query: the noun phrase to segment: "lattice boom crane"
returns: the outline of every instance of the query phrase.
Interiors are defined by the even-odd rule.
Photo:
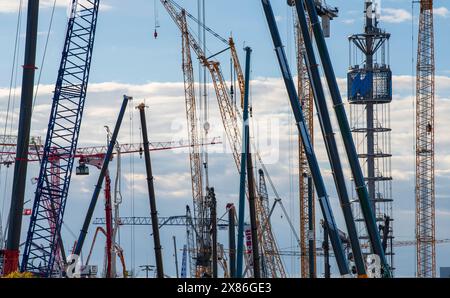
[[[416,100],[416,182],[415,190],[416,202],[416,237],[417,245],[416,249],[417,263],[417,277],[436,277],[435,222],[435,129],[435,69],[434,46],[433,9],[433,0],[420,0],[420,14],[417,59]]]
[[[94,43],[100,0],[72,0],[71,9],[67,28],[67,32],[55,89],[39,177],[35,194],[34,204],[27,236],[21,267],[21,271],[30,271],[45,277],[50,277],[54,272],[54,265],[57,248],[57,236],[61,229],[74,161],[74,156],[77,145],[86,96]],[[55,147],[62,156],[56,166],[57,172],[53,171],[53,164],[51,157]],[[49,205],[54,206],[54,210],[49,210]],[[50,218],[49,213],[56,214]],[[56,234],[52,230],[56,228]]]
[[[226,81],[222,73],[219,62],[209,59],[203,51],[201,47],[189,31],[186,37],[189,41],[190,46],[197,56],[202,64],[209,70],[214,87],[222,120],[238,171],[240,167],[241,136],[238,124],[237,116],[239,112],[234,106],[230,98],[230,93],[226,85]],[[259,235],[262,248],[262,252],[276,252],[278,249],[271,230],[267,225],[268,221],[268,216],[265,212],[260,202],[256,200],[257,221],[259,228]],[[161,0],[161,2],[182,33],[184,29],[182,13],[184,10],[172,0]],[[281,259],[277,254],[271,258],[264,258],[268,260],[272,258],[273,262],[267,264],[267,268],[269,276],[274,277],[285,277],[286,275]],[[228,42],[230,49],[234,49],[234,42]],[[209,33],[214,31],[201,24]],[[240,65],[239,61],[235,60],[234,65]],[[237,60],[237,54],[232,54],[233,58]],[[216,37],[218,35],[213,33]],[[225,39],[219,38],[223,41]]]

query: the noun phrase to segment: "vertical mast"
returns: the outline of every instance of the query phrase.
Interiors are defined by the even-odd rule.
[[[382,259],[381,261],[390,267],[389,272],[383,271],[384,275],[394,273],[392,245],[385,251],[379,240],[374,242],[373,236],[379,233],[379,227],[383,232],[383,238],[390,242],[393,242],[392,190],[391,155],[390,104],[392,100],[392,73],[389,63],[389,44],[390,34],[378,27],[377,5],[371,0],[365,0],[364,4],[365,22],[365,29],[363,33],[355,34],[349,37],[350,45],[350,64],[348,74],[348,97],[351,117],[350,126],[354,141],[364,174],[364,181],[367,185],[368,201],[376,226],[362,220],[367,218],[366,202],[358,191],[359,178],[355,174],[353,182],[356,187],[353,209],[358,225],[358,231],[362,244],[370,244],[370,250],[362,251],[366,254],[378,254]],[[388,219],[389,225],[385,224]]]
[[[434,171],[435,153],[435,132],[434,128],[435,100],[435,69],[434,46],[433,9],[433,0],[420,0],[420,16],[417,59],[416,100],[416,186],[415,194],[416,198],[416,229],[417,251],[417,277],[436,277],[435,260],[435,175]]]
[[[308,177],[310,177],[310,173],[304,147],[302,144],[300,134],[298,138],[299,152],[299,171],[298,175],[299,179],[300,220],[300,247],[301,257],[300,255],[301,268],[300,273],[302,278],[307,278],[311,269],[315,272],[316,257],[315,250],[315,207],[314,192],[312,200],[308,201]],[[311,139],[312,145],[314,145],[313,94],[308,75],[308,70],[305,61],[306,54],[304,41],[302,35],[300,25],[295,10],[295,1],[292,1],[288,4],[293,6],[294,18],[294,24],[296,47],[298,83],[298,93],[301,105],[303,109],[306,122]],[[309,239],[313,239],[312,243],[313,247],[309,247],[310,242]],[[312,226],[309,228],[309,221],[312,221]],[[312,255],[308,254],[309,250],[313,251]],[[310,33],[311,31],[308,17],[308,22]],[[311,207],[312,212],[308,213]],[[312,206],[309,206],[309,202],[311,202]],[[314,268],[309,267],[313,264]]]
[[[155,258],[158,278],[164,278],[163,262],[162,255],[162,249],[160,241],[158,218],[158,214],[156,206],[156,200],[154,184],[154,179],[152,171],[151,160],[149,146],[149,142],[147,128],[147,123],[145,113],[145,104],[143,103],[138,106],[140,115],[143,144],[147,179],[147,184],[149,195],[150,210],[151,214],[152,228],[152,233],[154,241]]]
[[[25,186],[27,178],[28,153],[31,123],[34,86],[36,50],[37,39],[39,4],[39,0],[28,0],[27,28],[25,55],[23,69],[23,75],[20,112],[19,124],[14,175],[13,186],[9,218],[9,225],[8,236],[6,246],[4,271],[5,275],[18,270],[19,247],[25,191]]]

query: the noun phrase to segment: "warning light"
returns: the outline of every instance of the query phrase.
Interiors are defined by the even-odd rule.
[[[28,216],[30,216],[32,213],[32,209],[24,209],[23,214],[23,215]]]

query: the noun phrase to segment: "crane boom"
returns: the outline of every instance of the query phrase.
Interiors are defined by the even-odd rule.
[[[312,147],[310,138],[305,121],[293,79],[286,56],[276,22],[274,13],[271,4],[269,0],[260,0],[263,7],[266,19],[271,35],[279,65],[282,72],[284,83],[289,96],[290,103],[295,117],[296,125],[302,137],[303,146],[305,147],[308,161],[311,172],[316,188],[326,227],[329,232],[333,248],[340,273],[344,276],[349,274],[349,271],[341,241],[338,235],[338,231],[325,186],[316,155]]]
[[[236,72],[239,88],[241,96],[241,108],[243,108],[244,101],[245,87],[245,80],[243,72],[240,64],[238,55],[236,50],[234,41],[232,37],[230,37],[228,41],[229,46],[232,57],[234,68]]]
[[[308,164],[305,148],[302,143],[301,137],[299,134],[298,141],[299,158],[298,161],[299,168],[298,172],[299,184],[300,218],[300,243],[301,257],[300,255],[301,268],[300,272],[302,278],[307,278],[310,271],[310,264],[316,264],[315,233],[315,207],[314,192],[312,192],[313,197],[311,206],[309,206],[308,193],[308,179],[311,175]],[[306,64],[306,51],[304,42],[301,31],[300,24],[296,15],[295,1],[293,4],[292,2],[295,22],[294,24],[296,48],[298,92],[300,103],[303,108],[306,123],[311,139],[312,146],[314,146],[313,93],[310,83],[307,65]],[[313,260],[310,260],[308,252],[310,249],[308,240],[313,237]],[[313,225],[311,231],[308,226],[309,222],[309,214],[308,209],[311,207],[313,212],[311,217]],[[309,20],[308,19],[309,30],[311,31]],[[313,271],[316,272],[316,267]]]
[[[188,28],[185,11],[182,11],[181,17],[182,31],[182,64],[184,79],[185,101],[189,140],[191,145],[198,144],[198,135],[195,90],[195,85],[189,38]],[[190,150],[190,164],[192,185],[193,205],[194,216],[198,218],[201,216],[208,216],[209,212],[205,202],[206,198],[203,194],[202,167],[203,163],[201,154],[197,146],[192,146]],[[199,256],[204,252],[208,251],[207,241],[209,237],[209,227],[204,225],[205,221],[197,221],[195,227],[197,231],[196,235],[197,249],[195,256],[196,260],[199,260]],[[210,272],[211,269],[207,261],[204,267],[202,263],[197,264],[196,272]]]
[[[192,49],[196,54],[202,64],[209,70],[215,91],[222,120],[227,137],[232,151],[236,166],[239,172],[240,165],[241,137],[237,117],[238,112],[235,108],[230,98],[230,92],[227,87],[225,80],[220,67],[220,63],[216,61],[208,60],[201,47],[188,30],[189,43]],[[274,252],[278,251],[277,245],[273,236],[271,229],[265,226],[268,221],[268,216],[265,212],[259,201],[256,201],[256,207],[259,241],[262,246],[262,251],[265,255],[268,252]],[[268,268],[269,276],[276,277],[285,277],[286,275],[281,259],[278,255],[274,254],[264,259],[273,261],[267,264]],[[178,27],[183,32],[182,12],[176,10],[181,8],[171,0],[161,0],[161,2]]]
[[[192,218],[191,212],[189,207],[187,204],[186,209],[186,215],[185,217],[186,219],[184,224],[186,228],[187,246],[187,253],[189,257],[189,261],[190,277],[192,278],[196,277],[197,271],[197,267],[195,262],[196,256],[192,253],[196,251],[196,247],[195,243],[194,238],[196,235],[193,234],[195,233],[194,226],[194,221]]]
[[[47,277],[51,276],[54,271],[54,264],[58,238],[56,237],[61,229],[74,160],[74,155],[77,145],[87,90],[100,0],[72,0],[71,12],[68,23],[67,32],[55,89],[47,134],[37,187],[21,267],[21,271],[29,271]],[[52,173],[50,156],[56,147],[59,154],[65,155],[60,161],[58,172],[59,177],[54,179],[55,173]],[[48,201],[52,202],[56,206],[55,218],[49,218],[48,211]],[[52,229],[49,221],[54,223],[56,228],[56,234]]]
[[[150,151],[160,151],[178,149],[193,147],[191,146],[188,140],[178,140],[180,141],[150,142],[149,145]],[[79,158],[87,156],[91,156],[104,154],[107,150],[107,146],[90,146],[76,149],[74,157]],[[0,151],[0,165],[10,165],[15,159],[15,151],[12,149],[17,145],[12,143],[7,144],[8,149],[4,151]],[[119,148],[121,153],[125,154],[138,153],[143,153],[144,148],[142,143],[133,143],[131,144],[120,144]],[[28,154],[28,162],[35,162],[39,161],[39,157],[43,154],[43,145],[36,145],[34,149],[30,147]],[[195,146],[201,146],[221,144],[220,137],[216,137],[204,141]],[[62,154],[55,148],[49,156],[51,159],[66,157],[64,154]],[[118,153],[114,153],[115,156]]]

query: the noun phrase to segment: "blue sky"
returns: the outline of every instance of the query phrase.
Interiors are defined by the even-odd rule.
[[[158,40],[153,40],[154,20],[154,1],[132,0],[133,5],[128,1],[107,0],[102,3],[109,5],[99,17],[95,66],[91,82],[115,81],[139,83],[154,81],[164,82],[182,80],[181,74],[172,72],[180,66],[178,57],[180,52],[179,31],[161,5],[157,3],[160,26]],[[273,58],[270,38],[259,1],[223,1],[213,0],[207,2],[207,24],[225,38],[232,32],[239,47],[245,44],[253,47],[255,61],[266,61],[253,64],[254,75],[268,77],[278,76],[278,69],[271,63],[266,63]],[[382,9],[388,9],[388,19],[390,23],[384,22],[382,26],[392,33],[391,52],[393,71],[397,74],[411,74],[411,5],[409,0],[382,0]],[[332,29],[333,38],[328,41],[333,54],[337,76],[344,76],[348,60],[348,47],[343,45],[348,35],[362,30],[362,1],[351,0],[349,1],[329,1],[329,4],[339,6],[341,16],[333,22]],[[65,9],[61,8],[57,11],[49,47],[49,57],[58,56],[64,37]],[[279,20],[280,32],[285,36],[292,33],[290,22],[292,14],[283,1],[273,1],[274,8]],[[2,14],[2,44],[10,44],[13,40],[15,29],[16,13]],[[437,74],[448,74],[450,63],[441,53],[448,51],[448,43],[443,39],[436,38],[436,42],[438,70]],[[44,8],[41,13],[41,45],[44,40],[49,18],[50,8]],[[448,12],[446,17],[436,16],[436,37],[443,33],[448,22]],[[196,12],[196,0],[179,2],[192,12]],[[0,51],[3,57],[11,57],[13,47],[3,47]],[[55,79],[51,70],[44,73],[44,81],[50,83]],[[57,68],[58,59],[48,59],[48,70]],[[1,72],[0,81],[5,86],[9,81],[8,72]],[[221,49],[221,45],[210,40],[212,52]],[[436,1],[435,7],[448,7],[448,2]],[[10,65],[10,59],[2,59],[2,69]],[[416,17],[418,7],[414,10]]]
[[[104,7],[100,13],[92,67],[89,93],[80,141],[80,146],[102,143],[105,137],[103,125],[113,126],[122,94],[126,93],[150,104],[149,129],[153,140],[161,141],[173,139],[173,122],[180,119],[184,121],[184,106],[181,65],[181,43],[179,31],[158,1],[159,38],[155,40],[153,36],[155,19],[154,2],[139,0],[127,1],[103,0]],[[239,50],[246,44],[253,48],[252,75],[254,79],[252,94],[255,116],[264,119],[279,119],[285,135],[280,135],[280,163],[268,165],[273,179],[296,223],[296,178],[288,175],[295,172],[295,153],[288,151],[295,143],[296,132],[284,89],[279,79],[280,75],[260,1],[210,0],[207,4],[207,25],[226,38],[232,32]],[[415,55],[417,5],[412,16],[410,0],[382,0],[382,25],[391,35],[391,65],[394,75],[394,100],[392,104],[394,197],[395,233],[398,240],[408,240],[414,237],[413,149],[412,145],[413,117],[411,90],[412,59]],[[450,194],[447,188],[450,177],[449,140],[446,133],[450,108],[450,62],[446,55],[450,50],[450,42],[445,37],[450,24],[449,1],[437,0],[435,21],[437,78],[437,165],[437,208],[438,238],[450,238],[448,227],[450,223]],[[189,166],[187,153],[159,152],[153,155],[160,214],[164,216],[184,214],[184,205],[191,203]],[[44,136],[52,90],[55,80],[65,33],[67,1],[61,0],[58,4],[50,37],[32,129],[32,134]],[[340,78],[345,78],[348,65],[348,35],[363,31],[362,0],[337,1],[327,0],[328,4],[340,7],[340,16],[332,22],[332,38],[327,39],[336,74]],[[16,27],[18,1],[0,0],[0,127],[3,127],[9,86]],[[143,166],[139,156],[125,157],[122,172],[124,179],[123,192],[127,194],[122,207],[122,215],[146,216],[147,201]],[[221,207],[218,213],[223,214],[227,202],[237,202],[238,178],[230,154],[212,154],[210,162],[212,182],[216,188]],[[96,177],[96,171],[92,168],[90,178],[74,177],[65,220],[68,227],[77,235]],[[137,267],[145,263],[154,263],[149,227],[135,227],[135,248],[131,247],[132,229],[124,227],[122,238],[128,265]],[[291,64],[294,70],[295,52],[292,27],[292,12],[283,1],[272,1]],[[162,238],[168,273],[174,275],[171,236],[176,234],[179,248],[184,242],[184,229],[166,227]],[[396,266],[398,276],[414,275],[414,247],[396,249]],[[343,223],[321,141],[317,131],[317,150],[331,196],[336,217],[342,228]],[[42,0],[37,61],[41,61],[53,0]],[[283,248],[295,247],[295,242],[287,230],[287,224],[278,209],[273,220],[279,244]],[[137,114],[133,111],[133,120],[127,119],[119,138],[122,143],[140,141]],[[0,188],[7,190],[0,202],[7,209],[10,193],[6,176],[13,171],[5,169],[0,176]],[[450,245],[439,245],[438,250],[438,266],[450,266],[450,262],[444,255],[449,253]],[[292,275],[298,274],[298,259],[285,258],[285,266]],[[223,45],[209,37],[208,49],[213,53],[223,49]],[[195,14],[197,1],[179,0],[180,4]],[[94,259],[97,264],[102,265],[102,244],[98,244]],[[63,236],[69,248],[74,240],[67,228],[63,228]],[[23,59],[23,49],[25,18],[22,18],[20,64]],[[227,76],[229,54],[222,54],[220,58]],[[29,182],[27,192],[31,199],[35,186]],[[37,166],[31,166],[29,177],[37,176]],[[340,79],[341,91],[345,95],[345,80]],[[210,102],[214,103],[213,89],[209,88]],[[218,116],[216,107],[212,104],[211,115]],[[102,209],[99,205],[95,216],[102,216]],[[185,131],[176,131],[176,136],[186,136]],[[16,95],[16,113],[20,96]],[[226,244],[225,233],[220,240]],[[132,191],[130,183],[134,180],[135,184]],[[3,226],[6,221],[2,212]],[[242,63],[244,55],[240,50]],[[26,218],[24,226],[29,226]]]

